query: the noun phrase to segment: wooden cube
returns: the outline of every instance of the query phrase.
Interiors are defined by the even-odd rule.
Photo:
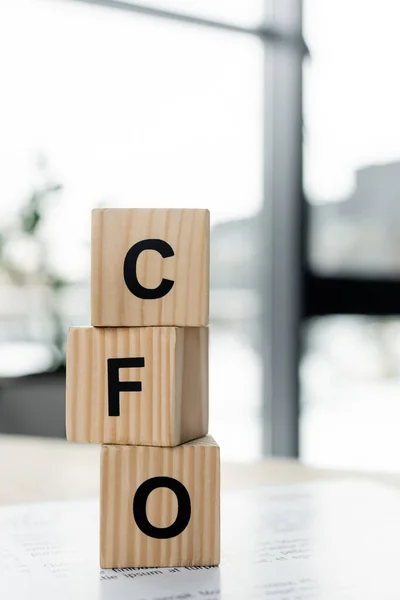
[[[68,440],[78,442],[110,443],[161,446],[174,446],[206,434],[208,427],[208,328],[149,327],[145,328],[108,328],[74,327],[69,330],[67,344],[66,422]]]
[[[220,462],[219,447],[211,436],[207,436],[174,448],[104,445],[101,452],[101,488],[100,559],[101,568],[195,566],[216,565],[220,562]]]
[[[209,254],[210,232],[209,211],[200,209],[95,209],[92,214],[92,256],[91,321],[93,326],[207,326],[209,317]]]

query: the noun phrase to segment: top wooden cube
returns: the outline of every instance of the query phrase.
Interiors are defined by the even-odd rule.
[[[210,232],[209,211],[201,209],[95,209],[92,214],[91,321],[93,326],[207,326],[209,317],[209,246]]]

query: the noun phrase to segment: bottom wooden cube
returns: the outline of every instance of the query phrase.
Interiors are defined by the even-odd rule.
[[[103,445],[101,453],[101,485],[100,562],[101,568],[196,566],[218,565],[220,560],[220,460],[219,447],[211,436],[206,436],[174,448],[145,446]]]

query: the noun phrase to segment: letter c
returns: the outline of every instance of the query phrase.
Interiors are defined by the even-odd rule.
[[[158,299],[168,294],[174,285],[174,281],[163,278],[159,286],[155,288],[146,288],[141,285],[137,278],[137,261],[142,251],[149,250],[153,250],[157,252],[164,258],[166,258],[174,256],[174,252],[171,246],[165,241],[158,239],[147,239],[136,243],[130,248],[125,257],[123,270],[125,283],[132,294],[141,299]]]

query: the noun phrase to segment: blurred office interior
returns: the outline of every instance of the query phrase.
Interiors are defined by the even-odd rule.
[[[400,470],[400,318],[400,89],[396,76],[400,4],[394,0],[186,0],[2,0],[0,11],[0,432],[64,437],[65,338],[68,326],[90,324],[90,215],[92,207],[208,207],[211,211],[211,281],[210,430],[220,444],[223,459],[248,462],[267,455],[298,456],[309,464],[353,469]]]

